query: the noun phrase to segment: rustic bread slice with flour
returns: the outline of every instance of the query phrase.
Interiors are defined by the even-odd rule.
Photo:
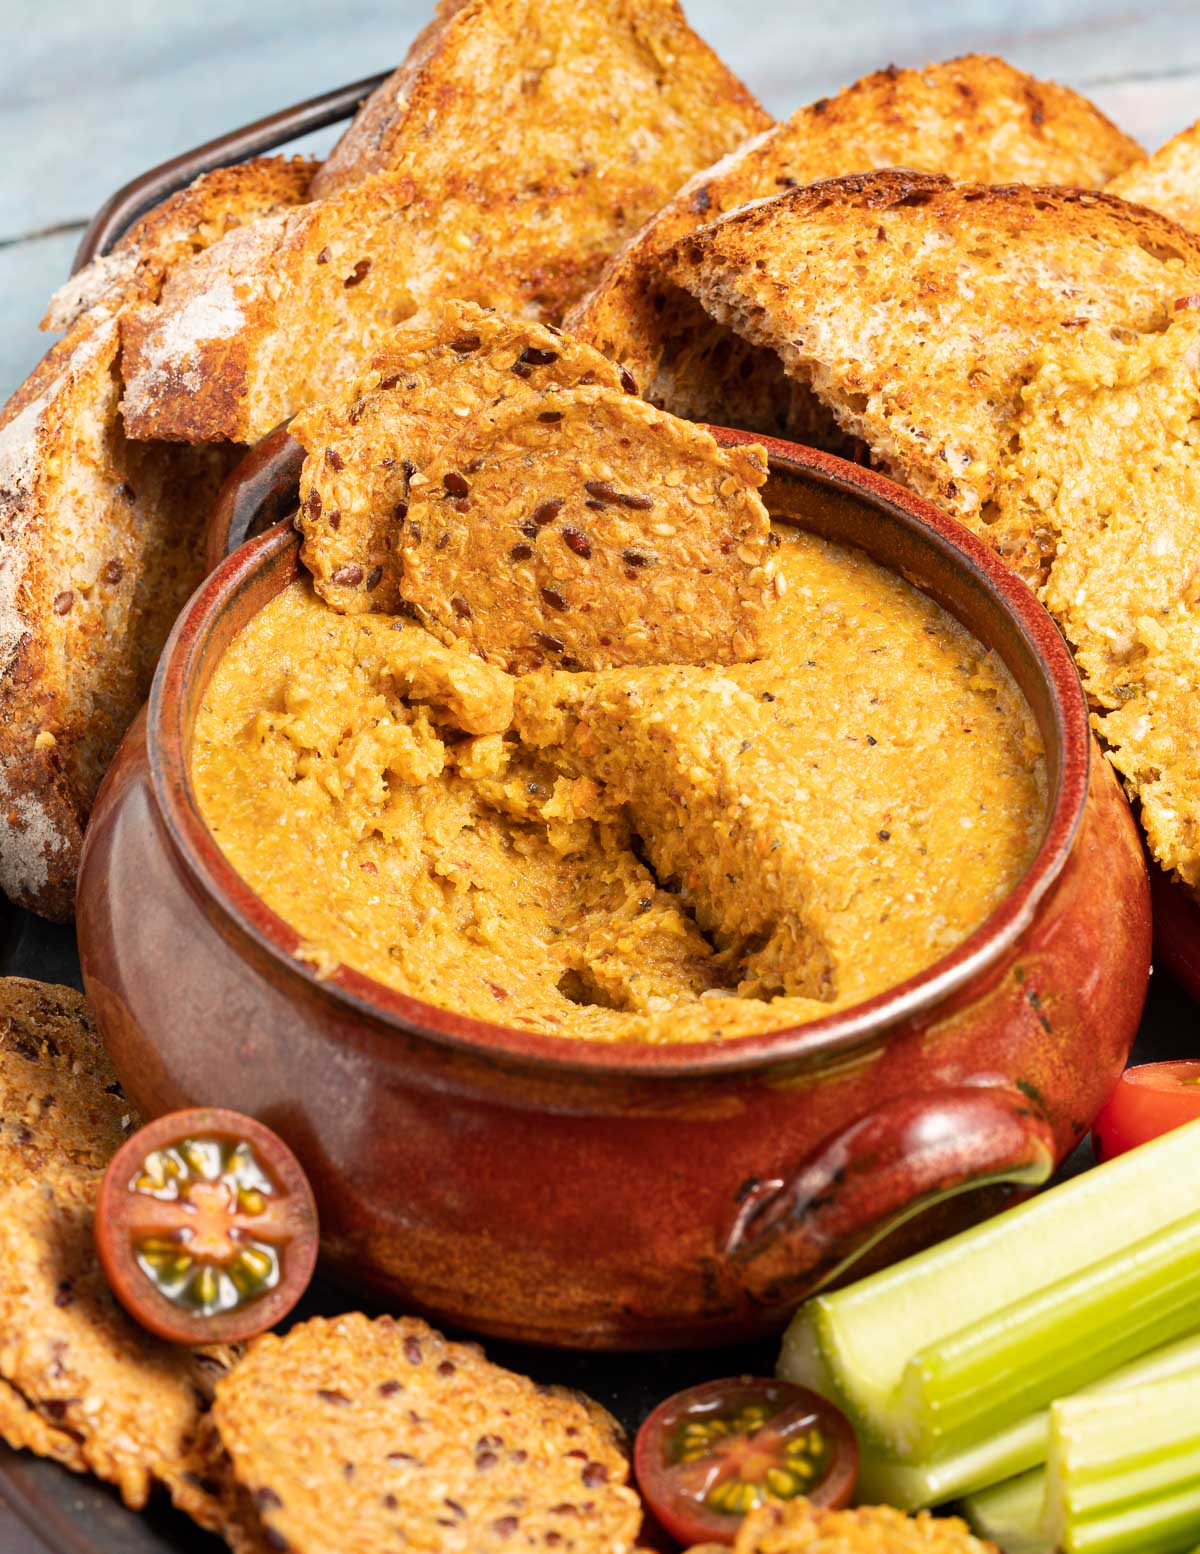
[[[240,451],[227,446],[203,450],[128,442],[119,415],[119,317],[132,300],[154,298],[171,268],[243,221],[305,197],[314,163],[273,157],[206,175],[141,219],[107,259],[99,259],[61,292],[47,315],[47,326],[70,325],[0,412],[0,865],[0,885],[18,903],[57,919],[70,917],[83,828],[99,779],[146,692],[159,650],[180,607],[203,573],[201,535],[215,491]]]
[[[402,103],[377,97],[317,185],[328,197],[236,230],[171,275],[158,302],[131,310],[124,330],[125,420],[131,437],[251,441],[361,367],[362,358],[400,323],[419,320],[433,304],[453,296],[552,322],[594,282],[605,260],[689,175],[769,121],[759,106],[686,26],[675,0],[564,0],[551,7],[530,0],[473,0],[444,10],[403,73]]]
[[[177,612],[201,576],[203,521],[233,456],[228,448],[186,449],[127,441],[119,419],[118,320],[98,308],[75,325],[62,371],[55,381],[0,431],[0,885],[17,903],[62,921],[72,913],[75,875],[87,814],[105,768],[148,689],[157,655]]]
[[[1107,191],[1126,200],[1159,211],[1192,230],[1200,231],[1200,121],[1196,122],[1144,160],[1134,164],[1107,184]]]
[[[1013,565],[1036,583],[1045,568],[1037,531],[992,533],[998,473],[1020,414],[1021,390],[1037,351],[1086,326],[1145,334],[1165,327],[1179,298],[1200,291],[1200,239],[1160,216],[1104,194],[1051,188],[957,184],[937,175],[891,170],[828,180],[743,208],[682,239],[663,260],[667,275],[697,297],[717,321],[778,356],[789,373],[814,391],[846,433],[866,442],[876,463],[992,540]]]
[[[134,223],[108,254],[98,257],[64,284],[53,296],[40,327],[55,332],[68,329],[89,308],[102,304],[113,307],[136,296],[154,300],[169,269],[209,246],[233,228],[305,200],[319,163],[304,158],[264,157],[209,172],[158,205]]]
[[[1070,642],[1111,760],[1140,804],[1140,816],[1154,857],[1193,889],[1200,892],[1200,698],[1196,688],[1200,655],[1200,312],[1183,308],[1164,331],[1140,335],[1089,328],[1040,353],[1035,374],[1024,390],[1017,447],[1006,462],[998,500],[1006,525],[1045,533],[1055,548],[1041,596]]]
[[[893,166],[904,166],[986,183],[1029,182],[1098,187],[1143,158],[1145,154],[1082,96],[1055,83],[1039,81],[995,57],[972,55],[916,70],[890,68],[866,77],[840,93],[801,109],[691,179],[610,262],[595,290],[572,310],[567,326],[633,372],[649,398],[679,413],[717,419],[722,406],[697,399],[696,389],[711,383],[711,373],[690,371],[694,358],[715,347],[661,276],[661,257],[680,237],[738,206],[817,179]],[[722,377],[722,398],[736,406],[740,424],[764,431],[803,430],[812,405],[789,405],[764,362],[747,370],[745,351],[728,356]]]

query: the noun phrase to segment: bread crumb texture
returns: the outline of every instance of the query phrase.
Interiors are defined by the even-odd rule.
[[[570,311],[567,326],[632,372],[648,398],[680,414],[839,448],[837,424],[799,383],[787,388],[774,356],[731,340],[666,281],[661,258],[679,238],[741,205],[826,178],[890,167],[912,168],[985,184],[1031,183],[1096,188],[1146,161],[1140,147],[1116,128],[1084,97],[1055,83],[1040,81],[993,56],[969,55],[920,69],[886,68],[808,106],[749,140],[691,178],[610,261],[593,291]]]
[[[859,1507],[843,1510],[816,1507],[804,1499],[765,1506],[750,1513],[740,1525],[733,1546],[733,1554],[1000,1554],[994,1544],[975,1538],[961,1519],[921,1512],[913,1517],[887,1506]],[[693,1548],[688,1554],[715,1554],[715,1545]]]

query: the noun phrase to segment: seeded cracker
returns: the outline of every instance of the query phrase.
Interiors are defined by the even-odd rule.
[[[0,1186],[55,1169],[99,1173],[138,1122],[121,1091],[82,995],[70,988],[16,978],[0,979]]]
[[[96,1183],[56,1174],[44,1182],[27,1181],[0,1189],[0,1380],[7,1385],[0,1406],[0,1431],[10,1443],[47,1451],[73,1467],[83,1466],[115,1485],[130,1508],[142,1508],[156,1480],[171,1485],[183,1468],[189,1444],[215,1380],[233,1360],[228,1349],[195,1353],[154,1340],[125,1316],[111,1296],[94,1254],[91,1232]],[[27,1414],[7,1405],[9,1391],[55,1430],[54,1436],[38,1432]],[[77,1442],[78,1455],[65,1450],[60,1435]]]
[[[409,1547],[449,1554],[513,1554],[531,1547],[586,1554],[624,1554],[633,1549],[642,1516],[616,1423],[595,1403],[560,1389],[547,1389],[487,1362],[475,1347],[449,1343],[418,1319],[367,1318],[355,1313],[334,1320],[314,1319],[280,1337],[268,1334],[253,1344],[241,1364],[219,1384],[212,1414],[242,1493],[243,1530],[230,1536],[236,1550],[287,1549],[293,1554],[370,1554]]]
[[[15,1450],[29,1450],[40,1456],[55,1460],[73,1471],[85,1473],[87,1466],[78,1442],[71,1434],[58,1428],[29,1405],[17,1390],[6,1382],[0,1380],[0,1438]]]
[[[973,1537],[964,1522],[957,1518],[935,1517],[924,1511],[913,1517],[885,1505],[839,1510],[818,1507],[803,1499],[767,1505],[751,1513],[741,1524],[733,1545],[733,1554],[1000,1554],[993,1544]],[[688,1554],[702,1554],[699,1547]]]
[[[633,392],[634,380],[592,348],[528,320],[503,317],[469,302],[444,303],[434,326],[403,329],[372,359],[370,371],[336,400],[306,408],[292,420],[290,431],[309,453],[301,477],[300,526],[306,538],[302,553],[322,597],[341,612],[393,611],[400,607],[398,539],[413,485],[445,442],[524,391],[592,384]]]
[[[721,450],[707,431],[607,389],[583,388],[534,397],[525,395],[482,423],[468,425],[432,466],[421,498],[410,503],[404,543],[404,596],[446,641],[464,639],[489,660],[517,673],[548,663],[567,668],[602,668],[629,664],[731,662],[757,656],[765,607],[774,599],[774,565],[767,512],[756,490],[766,481],[766,456],[760,446]]]

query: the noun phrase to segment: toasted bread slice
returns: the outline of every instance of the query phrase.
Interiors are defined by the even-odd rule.
[[[1200,231],[1200,121],[1196,122],[1144,160],[1134,164],[1109,182],[1106,187],[1108,192],[1127,200],[1159,211],[1192,230]]]
[[[894,171],[824,182],[739,211],[683,240],[668,257],[669,272],[703,296],[709,309],[779,355],[872,450],[879,463],[972,526],[1036,587],[1072,643],[1114,763],[1138,798],[1153,853],[1187,882],[1200,885],[1200,774],[1194,688],[1200,624],[1194,580],[1200,567],[1200,460],[1195,451],[1198,340],[1191,310],[1200,291],[1200,239],[1164,217],[1104,194],[1044,188],[953,185],[944,179]]]
[[[412,170],[414,142],[435,127],[443,155],[453,155],[489,182],[506,167],[518,170],[521,183],[574,190],[559,202],[568,225],[582,237],[587,220],[637,222],[674,190],[693,171],[771,122],[768,114],[689,26],[677,0],[561,0],[551,7],[534,0],[440,0],[434,20],[417,36],[404,63],[368,98],[319,173],[313,192],[319,198],[382,170]],[[584,206],[598,207],[581,221]]]
[[[799,111],[695,176],[610,262],[595,290],[571,311],[567,326],[633,372],[649,399],[679,413],[717,420],[721,401],[737,410],[736,423],[766,432],[820,430],[810,403],[789,407],[763,362],[747,367],[747,351],[735,351],[725,365],[718,403],[696,402],[697,384],[712,385],[712,373],[689,371],[695,352],[714,349],[714,340],[697,334],[694,317],[662,281],[660,258],[680,237],[738,206],[814,180],[893,166],[909,167],[985,183],[1029,182],[1098,187],[1145,157],[1143,151],[1082,96],[1054,83],[1039,81],[992,56],[971,55],[918,70],[885,69]]]
[[[314,163],[273,157],[208,174],[142,218],[108,259],[99,260],[64,290],[47,315],[48,327],[70,319],[70,326],[0,411],[0,728],[0,885],[18,903],[57,919],[70,917],[82,832],[94,793],[120,738],[147,692],[157,655],[179,609],[203,574],[203,528],[219,483],[241,453],[228,445],[201,450],[127,442],[120,416],[119,332],[122,312],[135,301],[153,300],[173,266],[248,219],[305,197]]]
[[[343,187],[332,172],[319,182],[329,197],[240,228],[173,273],[158,303],[131,310],[124,333],[125,417],[130,436],[198,441],[256,439],[298,408],[361,369],[362,358],[401,322],[418,322],[433,303],[455,296],[552,322],[594,282],[605,260],[690,174],[767,121],[761,109],[685,27],[674,0],[566,0],[549,7],[528,0],[474,0],[445,14],[412,66],[403,109],[380,130],[387,168]],[[352,144],[341,164],[362,170]]]
[[[301,473],[299,525],[305,537],[302,556],[322,597],[341,612],[393,611],[402,607],[400,539],[411,491],[442,446],[467,425],[487,416],[522,390],[592,384],[632,392],[633,381],[599,353],[541,324],[502,316],[467,302],[442,303],[427,328],[400,329],[373,359],[367,372],[330,402],[305,407],[292,421],[291,433],[309,453]]]
[[[790,373],[815,391],[847,433],[866,442],[875,462],[993,540],[997,476],[1021,409],[1021,390],[1037,350],[1087,325],[1145,333],[1165,326],[1179,297],[1200,291],[1200,239],[1166,219],[1102,193],[1036,187],[957,184],[937,175],[891,170],[819,182],[746,207],[681,240],[663,259],[667,275],[699,298],[711,315],[756,345],[774,350]],[[1023,535],[1018,549],[1003,547],[1011,562],[1036,582],[1044,568],[1035,536]]]
[[[776,597],[768,514],[757,492],[766,479],[766,455],[759,445],[721,450],[707,431],[612,388],[590,387],[547,392],[526,391],[444,444],[423,485],[415,489],[404,526],[402,594],[444,642],[467,641],[478,654],[516,674],[550,662],[571,669],[667,663],[732,663],[759,653],[764,614]]]
[[[1005,526],[1038,533],[1053,554],[1041,596],[1069,639],[1094,709],[1094,722],[1134,798],[1155,859],[1197,891],[1200,883],[1200,564],[1200,312],[1183,309],[1163,332],[1132,336],[1090,327],[1040,352],[1036,373],[1024,391],[1016,449],[1006,464],[998,501]]]
[[[123,733],[146,694],[157,656],[178,610],[202,575],[202,524],[231,458],[226,448],[189,449],[128,443],[119,420],[118,322],[100,309],[82,317],[59,378],[0,431],[0,846],[0,885],[16,902],[57,920],[70,918],[83,828],[99,781]]]
[[[170,267],[206,248],[235,227],[282,208],[304,202],[319,163],[303,158],[266,157],[214,170],[156,206],[130,228],[108,254],[99,257],[67,281],[53,296],[40,327],[55,332],[68,329],[89,308],[102,304],[112,307],[138,296],[154,300]]]

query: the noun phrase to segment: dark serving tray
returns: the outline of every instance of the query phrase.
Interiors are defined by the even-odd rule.
[[[143,1514],[127,1511],[109,1487],[0,1444],[0,1554],[218,1554],[225,1544],[203,1532],[159,1498]],[[611,1409],[631,1434],[654,1405],[675,1390],[703,1380],[739,1373],[770,1374],[778,1347],[773,1343],[701,1352],[622,1355],[556,1352],[488,1341],[489,1357],[539,1380],[581,1388]],[[107,251],[139,216],[204,172],[256,156],[350,116],[383,75],[345,86],[247,125],[149,171],[114,194],[89,225],[75,257],[74,270]],[[0,903],[0,973],[82,986],[73,930]],[[1154,975],[1133,1059],[1136,1063],[1197,1055],[1198,1009],[1166,975]],[[337,1312],[360,1304],[318,1279],[297,1316]],[[1066,1166],[1068,1172],[1085,1168],[1092,1161],[1085,1143]]]

